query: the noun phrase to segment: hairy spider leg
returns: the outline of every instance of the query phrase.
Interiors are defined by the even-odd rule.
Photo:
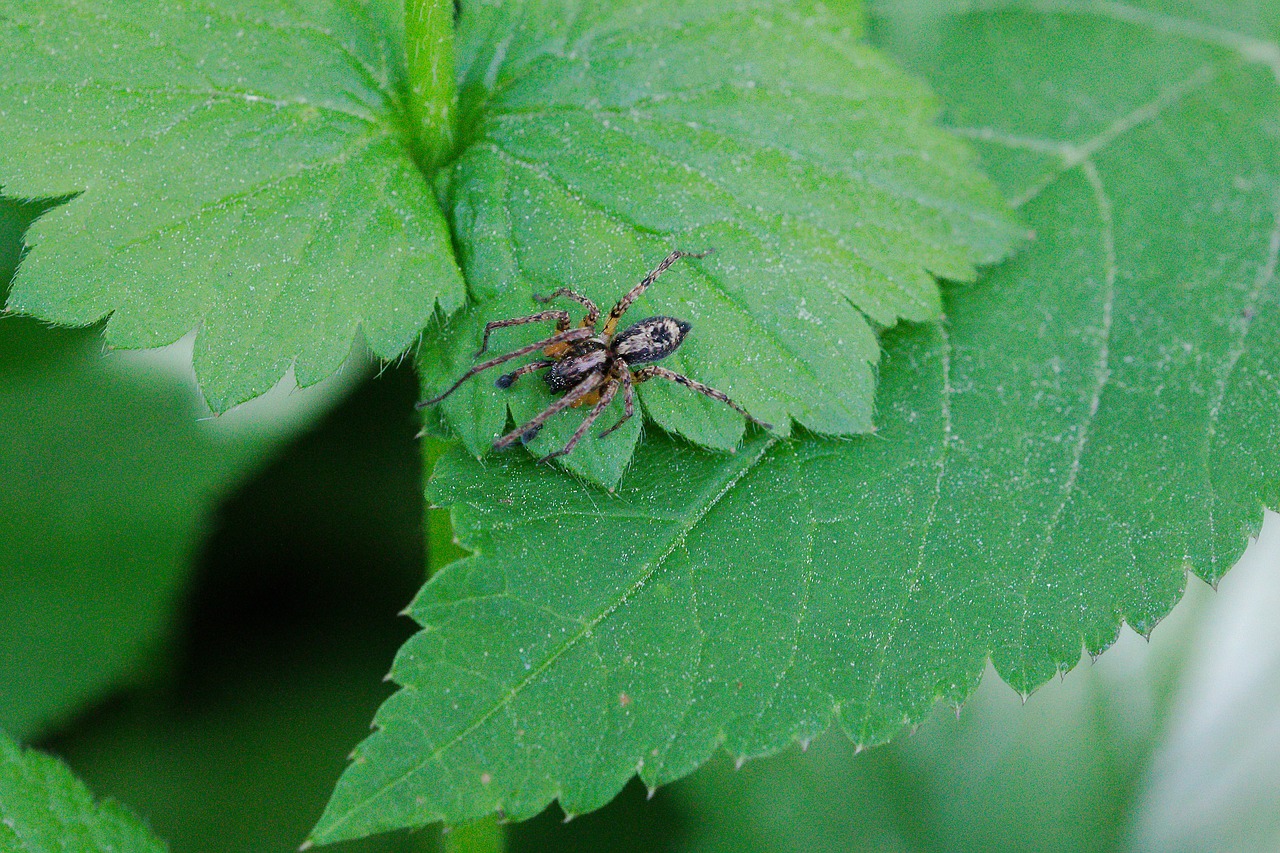
[[[557,333],[549,338],[528,345],[506,354],[494,358],[473,367],[444,392],[433,398],[418,403],[415,408],[421,409],[436,404],[455,391],[468,379],[480,372],[550,345],[579,340],[593,336],[592,329],[578,328]]]
[[[756,418],[743,408],[723,393],[683,375],[657,365],[651,365],[640,369],[633,374],[634,381],[638,383],[655,377],[664,378],[724,403],[742,415],[750,421],[768,430],[772,430],[773,426]]]
[[[589,374],[581,383],[568,391],[564,396],[559,398],[532,419],[496,440],[493,445],[494,449],[499,450],[506,448],[525,435],[540,428],[548,419],[593,391],[607,380],[607,375],[601,372]]]
[[[480,348],[475,354],[475,358],[486,352],[490,335],[494,330],[549,320],[556,320],[556,327],[558,332],[563,332],[569,329],[571,324],[570,314],[562,309],[549,309],[529,316],[511,319],[492,321],[486,324]]]
[[[623,425],[629,419],[634,415],[634,383],[629,369],[621,372],[620,380],[622,385],[624,405],[624,414],[617,422],[598,434],[597,438],[603,439]]]
[[[704,258],[713,251],[709,250],[701,253],[694,253],[676,250],[669,255],[638,284],[615,305],[608,316],[602,334],[606,340],[611,340],[616,330],[618,323],[622,316],[630,307],[656,279],[680,258]]]
[[[539,360],[527,364],[510,373],[501,375],[495,382],[496,386],[503,389],[509,388],[512,384],[522,376],[553,365],[557,363],[553,360]]]
[[[613,376],[608,380],[601,393],[598,401],[572,435],[564,447],[543,457],[539,462],[547,462],[554,458],[570,453],[592,424],[601,416],[612,401],[622,381],[618,376]]]
[[[547,296],[534,295],[532,299],[543,304],[561,297],[571,299],[586,308],[588,313],[581,322],[581,326],[594,328],[599,319],[600,311],[594,302],[587,297],[580,294],[567,287],[562,287]]]

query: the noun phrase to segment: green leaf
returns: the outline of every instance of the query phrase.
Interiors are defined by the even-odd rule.
[[[92,794],[63,764],[53,758],[31,750],[23,750],[4,733],[0,731],[0,849],[8,853],[78,853],[167,851],[166,845],[153,836],[144,823],[127,809],[111,800],[95,802]]]
[[[463,119],[462,151],[448,175],[451,218],[474,305],[425,346],[419,361],[428,395],[440,392],[471,365],[484,322],[541,311],[531,295],[571,285],[607,310],[673,249],[715,252],[703,261],[682,261],[641,298],[626,321],[666,313],[692,322],[690,338],[666,364],[723,391],[786,435],[792,420],[817,433],[847,435],[871,430],[877,328],[908,320],[936,320],[941,309],[934,275],[969,281],[976,265],[1003,257],[1021,231],[975,164],[969,147],[934,126],[939,106],[927,90],[858,39],[862,22],[847,4],[777,4],[752,0],[574,3],[557,0],[469,4],[459,22],[458,57]],[[487,373],[442,403],[449,423],[476,456],[485,453],[512,413],[520,423],[547,406],[552,396],[534,379],[500,393]],[[725,405],[655,381],[640,390],[645,412],[656,424],[703,446],[729,451],[742,439],[744,420]],[[641,433],[638,419],[602,443],[590,438],[563,462],[568,469],[607,486],[615,487]],[[563,445],[582,418],[560,416],[531,447],[539,455]],[[545,338],[549,323],[495,335],[494,350]],[[622,415],[620,396],[601,426]]]
[[[53,0],[36,5],[11,4],[0,16],[0,118],[6,133],[0,152],[0,183],[9,196],[79,195],[40,220],[29,234],[33,250],[22,267],[9,300],[9,308],[60,324],[88,325],[110,314],[105,337],[112,347],[135,348],[168,344],[199,326],[195,363],[203,391],[216,411],[267,391],[292,366],[299,384],[309,385],[338,370],[359,335],[382,358],[396,357],[413,342],[437,306],[449,311],[461,305],[464,288],[452,257],[448,227],[422,172],[410,156],[421,134],[407,119],[403,10],[394,0],[275,5],[244,0],[171,3]]]
[[[708,456],[672,439],[647,440],[617,493],[610,495],[519,458],[481,464],[446,456],[428,490],[434,503],[451,506],[458,536],[473,553],[430,580],[410,611],[424,629],[401,650],[392,675],[404,688],[382,707],[314,834],[324,840],[437,820],[460,821],[498,809],[518,820],[557,798],[572,813],[606,803],[634,771],[650,786],[680,778],[723,747],[733,756],[763,756],[836,725],[860,746],[884,742],[943,700],[958,704],[973,691],[988,661],[1023,694],[1113,643],[1123,621],[1145,634],[1180,598],[1188,571],[1213,582],[1236,560],[1267,506],[1280,506],[1280,282],[1280,191],[1276,44],[1229,32],[1229,18],[1177,19],[1112,4],[938,11],[929,5],[909,19],[894,6],[879,34],[948,96],[951,120],[980,140],[985,161],[1038,234],[1035,245],[976,284],[947,291],[945,325],[904,328],[889,336],[881,375],[878,435],[853,440],[753,438],[733,457]]]

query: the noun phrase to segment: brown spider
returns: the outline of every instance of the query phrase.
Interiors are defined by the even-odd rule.
[[[489,337],[494,329],[552,320],[556,322],[557,334],[474,366],[442,394],[417,404],[417,409],[436,404],[459,388],[466,380],[487,369],[541,349],[544,357],[497,378],[496,386],[505,390],[522,376],[546,368],[551,368],[543,377],[552,392],[565,394],[532,419],[493,442],[495,449],[504,449],[518,440],[531,441],[546,420],[566,408],[587,405],[594,406],[564,447],[542,458],[542,462],[570,453],[592,424],[602,415],[621,387],[624,398],[624,413],[619,421],[598,435],[603,439],[634,415],[634,385],[655,378],[665,378],[724,403],[751,421],[771,431],[772,425],[759,420],[724,394],[674,371],[653,364],[633,371],[631,366],[658,361],[676,351],[691,328],[689,323],[661,315],[644,319],[615,335],[619,319],[652,283],[681,257],[704,258],[710,251],[697,254],[675,250],[613,307],[599,335],[595,329],[601,312],[590,299],[564,287],[547,296],[533,296],[536,301],[544,303],[563,296],[585,306],[587,313],[577,328],[571,328],[571,316],[563,309],[551,309],[523,317],[487,323],[477,357],[486,351]]]

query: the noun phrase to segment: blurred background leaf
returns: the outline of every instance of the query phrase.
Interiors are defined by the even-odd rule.
[[[66,728],[49,744],[89,779],[146,814],[177,851],[296,850],[322,806],[350,746],[387,690],[381,680],[393,651],[407,634],[408,622],[395,616],[422,580],[422,506],[412,410],[417,382],[406,367],[365,383],[276,458],[219,510],[198,556],[196,577],[169,641],[167,666],[156,676]],[[412,851],[431,848],[431,834],[368,841],[351,849]]]
[[[161,853],[167,848],[149,832],[145,824],[126,808],[110,800],[95,802],[93,796],[69,770],[55,759],[32,750],[24,750],[0,730],[0,850],[11,853]]]

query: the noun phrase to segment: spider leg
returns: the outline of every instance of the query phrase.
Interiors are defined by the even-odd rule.
[[[606,381],[607,375],[600,371],[589,375],[581,382],[529,421],[496,440],[493,445],[495,450],[501,450],[520,440],[523,436],[540,428],[548,419],[590,393]]]
[[[507,389],[517,380],[522,376],[553,365],[557,362],[550,360],[539,360],[527,364],[510,373],[504,374],[496,380],[495,384],[498,388]]]
[[[600,316],[600,310],[593,301],[567,287],[562,287],[547,296],[534,295],[532,299],[543,304],[558,298],[563,297],[573,300],[587,309],[588,313],[584,318],[581,325],[594,328]]]
[[[474,355],[477,357],[487,351],[489,337],[493,330],[549,320],[555,320],[557,324],[557,332],[563,332],[570,328],[571,319],[567,311],[560,309],[552,309],[531,315],[512,319],[492,321],[486,324],[480,348]]]
[[[539,462],[547,462],[554,458],[566,455],[571,452],[590,427],[604,412],[616,394],[622,380],[616,377],[611,377],[607,382],[598,401],[579,426],[564,447],[543,457]]]
[[[697,258],[706,257],[713,250],[708,250],[701,253],[694,253],[676,250],[669,255],[638,284],[617,303],[608,315],[602,334],[608,341],[615,332],[619,321],[622,316],[629,308],[657,278],[679,259],[684,257]]]
[[[466,380],[482,371],[535,351],[549,345],[579,340],[592,336],[593,330],[582,328],[559,332],[551,337],[489,360],[473,367],[444,392],[433,398],[418,403],[415,408],[421,409],[439,402],[459,388]]]
[[[641,382],[657,377],[668,379],[690,389],[724,403],[742,415],[748,420],[768,430],[773,430],[773,426],[756,418],[723,393],[683,375],[656,365],[651,365],[643,368],[633,374],[634,381]]]
[[[598,434],[597,438],[604,438],[623,425],[634,413],[634,383],[630,372],[624,369],[619,378],[622,385],[624,404],[624,414],[617,422]]]

